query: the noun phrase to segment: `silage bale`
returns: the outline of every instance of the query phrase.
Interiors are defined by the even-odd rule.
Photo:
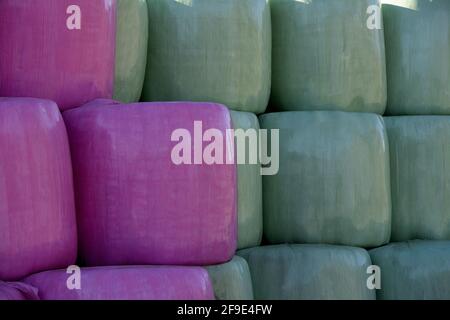
[[[66,130],[57,105],[52,101],[26,98],[0,98],[0,280],[14,281],[35,272],[66,266],[75,262],[77,248],[76,223],[71,162]]]
[[[0,96],[44,98],[54,100],[62,110],[79,106],[95,98],[111,98],[113,90],[116,4],[115,0],[1,0],[0,8]]]
[[[253,300],[253,292],[251,276],[246,260],[236,255],[231,261],[224,264],[209,266],[206,268],[211,279],[215,294],[216,299],[221,300]]]
[[[0,301],[5,300],[39,300],[38,292],[37,288],[35,288],[27,284],[18,282],[5,282],[0,280]]]
[[[28,277],[24,281],[39,289],[39,295],[42,300],[210,300],[214,299],[214,295],[210,280],[207,273],[203,268],[195,267],[168,267],[148,266],[130,266],[128,267],[109,267],[83,268],[79,270],[79,279],[76,278],[77,274],[69,274],[64,270],[56,270],[39,273]]]
[[[390,147],[392,203],[392,241],[401,241],[418,239],[431,240],[450,240],[450,195],[448,188],[450,181],[450,153],[450,117],[444,116],[403,116],[385,118]]]
[[[148,35],[148,12],[146,0],[117,0],[117,22],[116,45],[115,84],[114,85],[114,99],[124,102],[135,102],[139,101],[142,91],[147,59]]]
[[[271,48],[270,8],[266,0],[153,0],[148,2],[149,10],[149,42],[146,78],[142,97],[143,101],[201,101],[222,103],[235,110],[262,113],[266,109],[270,92]]]
[[[318,243],[339,244],[364,247],[378,246],[388,242],[390,237],[391,209],[388,148],[385,129],[382,117],[372,114],[336,112],[285,112],[262,115],[260,118],[261,129],[280,129],[279,171],[277,175],[263,176],[264,236],[271,244],[288,243]]]
[[[270,0],[272,20],[273,47],[272,88],[271,103],[279,111],[306,111],[327,110],[384,113],[386,105],[386,74],[383,30],[380,16],[380,29],[368,29],[368,20],[373,18],[367,13],[370,6],[379,6],[379,0],[347,0],[343,1],[315,0],[302,1],[294,0]]]
[[[369,252],[374,264],[380,266],[381,276],[381,290],[377,290],[377,298],[381,300],[425,300],[450,299],[450,242],[446,241],[410,241],[406,242],[393,243],[381,248],[374,249]]]
[[[240,137],[244,137],[247,133],[245,150],[246,160],[244,164],[238,164],[237,170],[238,192],[238,249],[242,249],[257,246],[261,244],[263,226],[262,199],[262,184],[261,167],[259,162],[258,151],[253,149],[250,140],[253,140],[257,148],[259,129],[259,124],[258,119],[254,114],[245,112],[231,111],[230,113],[234,128]],[[250,160],[254,155],[257,164],[251,164]],[[243,139],[236,137],[235,141],[237,147],[238,139]],[[253,133],[256,134],[257,139],[252,138]],[[244,132],[237,132],[242,129]],[[253,132],[247,130],[253,130]]]
[[[371,264],[369,255],[364,249],[341,246],[319,245],[280,245],[276,246],[259,247],[238,251],[238,255],[246,259],[249,265],[253,284],[255,300],[375,300],[375,292],[367,288],[367,269]]]
[[[450,38],[449,34],[450,2],[446,0],[383,0],[383,12],[385,27],[387,70],[388,85],[389,83],[387,114],[392,115],[407,115],[450,114]]]
[[[237,239],[236,190],[236,166],[221,164],[176,164],[172,158],[173,149],[180,143],[171,141],[172,134],[179,129],[185,129],[191,138],[187,150],[192,150],[190,158],[194,161],[195,142],[199,137],[194,131],[194,121],[202,121],[203,132],[213,127],[225,138],[227,129],[231,129],[231,119],[226,106],[210,103],[148,103],[122,104],[107,100],[99,100],[64,113],[71,147],[78,215],[80,255],[88,266],[134,264],[206,265],[222,263],[231,259],[235,252]],[[223,154],[233,146],[230,138],[223,142]],[[203,143],[203,149],[209,144]]]

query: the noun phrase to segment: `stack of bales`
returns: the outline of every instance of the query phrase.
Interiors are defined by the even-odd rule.
[[[185,0],[175,1],[156,0],[148,1],[149,25],[147,67],[142,95],[142,101],[211,101],[223,104],[229,108],[234,128],[245,131],[249,129],[258,130],[260,126],[256,115],[264,112],[267,106],[270,93],[271,63],[271,35],[270,8],[266,0],[219,0],[215,1],[203,0]],[[260,245],[262,237],[262,181],[259,164],[238,164],[237,177],[238,248],[243,249]],[[220,299],[253,299],[253,293],[251,280],[247,262],[237,256],[224,264],[210,265],[207,269],[214,286],[216,297]],[[245,153],[250,153],[252,149],[247,143]],[[201,197],[207,197],[213,193],[208,192]]]
[[[192,134],[194,121],[201,120],[205,129],[214,128],[224,134],[232,125],[228,110],[224,106],[213,103],[157,103],[123,104],[109,100],[113,94],[116,4],[113,0],[89,0],[68,1],[54,0],[12,1],[7,0],[0,3],[0,45],[3,49],[0,58],[0,95],[5,96],[34,96],[38,98],[0,98],[0,149],[9,151],[0,153],[0,298],[13,299],[214,299],[210,277],[205,269],[198,266],[224,263],[232,260],[237,244],[236,187],[236,166],[176,166],[171,160],[171,132],[182,127]],[[82,266],[79,288],[75,279],[71,288],[65,268],[77,262]],[[132,101],[140,94],[138,75],[130,81],[130,91],[115,92]],[[120,2],[119,21],[131,6],[144,4],[140,2]],[[131,69],[140,60],[129,55],[128,65],[119,70]],[[39,41],[29,41],[32,30]],[[144,32],[139,44],[146,41]],[[77,14],[83,19],[76,23]]]
[[[256,113],[265,112],[270,92],[271,53],[270,10],[266,0],[236,1],[143,1],[117,0],[117,32],[113,33],[116,21],[116,1],[38,1],[24,5],[10,0],[2,2],[2,47],[8,48],[1,56],[0,93],[5,96],[31,96],[58,101],[22,98],[6,98],[1,101],[4,124],[0,142],[16,153],[3,154],[2,165],[2,234],[0,279],[25,283],[2,282],[2,292],[7,297],[31,297],[33,292],[43,299],[196,299],[212,297],[212,282],[217,299],[252,299],[253,291],[248,265],[241,257],[233,257],[236,250],[259,245],[262,237],[262,182],[259,165],[176,165],[171,159],[171,134],[181,128],[194,136],[193,122],[202,121],[203,129],[217,129],[224,135],[231,127],[259,129]],[[76,262],[82,266],[83,290],[69,290],[66,281],[68,276],[64,268]],[[41,30],[42,39],[30,44],[26,36],[30,30]],[[20,180],[28,180],[36,183],[19,195]],[[77,9],[84,19],[69,28],[69,14],[76,19]],[[37,10],[39,19],[33,20],[26,16]],[[115,45],[116,49],[115,80],[113,76]],[[142,94],[143,101],[170,101],[136,103]],[[20,50],[27,52],[25,58],[17,55]],[[108,100],[113,96],[124,103]],[[223,103],[235,110],[230,113]]]
[[[367,287],[368,269],[372,260],[365,249],[382,245],[390,240],[391,209],[388,148],[386,132],[382,117],[386,104],[386,81],[383,31],[367,27],[367,8],[374,5],[380,7],[377,0],[332,1],[320,0],[305,1],[285,0],[270,0],[272,19],[272,107],[276,112],[260,116],[261,128],[280,129],[279,174],[263,177],[264,237],[268,246],[243,250],[238,253],[249,262],[256,299],[375,299],[375,292]]]
[[[390,148],[392,203],[392,244],[382,248],[374,249],[370,253],[374,263],[381,267],[382,288],[379,292],[379,299],[450,299],[450,274],[450,197],[449,186],[450,146],[448,142],[450,138],[450,46],[449,27],[450,2],[443,0],[397,1],[383,1],[383,10],[386,44],[388,92],[387,114],[385,118]]]
[[[450,298],[450,259],[450,173],[450,117],[449,4],[446,0],[390,0],[383,4],[384,29],[379,0],[1,0],[0,11],[0,96],[22,98],[0,98],[0,151],[0,180],[0,299],[371,299]],[[176,156],[194,161],[209,141],[196,142],[195,122],[201,121],[204,131],[210,129],[224,138],[231,127],[252,136],[248,129],[279,129],[279,172],[262,177],[260,163],[223,165],[202,163],[182,166],[172,159],[176,143],[188,143]],[[66,268],[77,262],[81,267],[82,290],[68,286]],[[381,291],[367,285],[373,263],[381,269]],[[247,162],[261,151],[246,144]],[[67,18],[75,15],[82,10],[81,24]],[[224,139],[224,150],[234,148],[232,140]],[[272,113],[265,113],[270,97]],[[178,131],[191,137],[189,144]]]

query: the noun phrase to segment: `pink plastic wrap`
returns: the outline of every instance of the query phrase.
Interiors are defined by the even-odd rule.
[[[79,106],[95,98],[111,98],[112,94],[114,77],[116,0],[0,0],[0,96],[45,98],[56,101],[61,110]]]
[[[230,260],[235,251],[237,239],[236,192],[236,165],[175,165],[171,159],[172,148],[178,143],[170,141],[174,129],[184,128],[190,132],[194,144],[194,121],[202,121],[203,131],[213,127],[224,134],[231,127],[230,114],[225,106],[209,103],[145,103],[125,105],[106,100],[98,100],[87,105],[64,113],[71,147],[78,216],[80,255],[89,266],[135,264],[203,265],[220,263]],[[232,144],[232,139],[225,139],[224,146]]]
[[[65,270],[58,270],[45,272],[33,275],[23,281],[39,288],[39,297],[43,300],[214,300],[214,294],[209,277],[205,269],[197,267],[136,267],[105,267],[80,269],[79,279],[73,279],[71,274],[67,274]]]
[[[21,98],[0,98],[0,280],[16,280],[33,273],[55,268],[66,267],[74,262],[76,257],[76,224],[70,154],[65,126],[57,106],[54,102],[45,100]]]
[[[29,285],[24,283],[14,282],[6,282],[0,281],[0,300],[39,300],[38,292],[37,288],[35,288]]]

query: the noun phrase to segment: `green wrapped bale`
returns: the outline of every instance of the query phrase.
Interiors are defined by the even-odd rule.
[[[258,149],[250,148],[257,143],[259,126],[258,118],[254,114],[245,112],[231,111],[230,113],[235,131],[239,134],[235,140],[236,146],[238,143],[238,136],[241,142],[245,138],[245,155],[247,155],[245,164],[239,164],[237,173],[238,189],[238,249],[243,249],[260,245],[262,237],[263,227],[262,198],[262,183],[261,168],[258,158]],[[256,159],[256,165],[250,162],[251,158]],[[250,145],[250,139],[257,141]],[[238,155],[241,150],[237,149]]]
[[[383,10],[386,46],[387,76],[389,85],[387,115],[437,115],[450,114],[450,23],[450,0],[383,0]]]
[[[319,243],[347,245],[361,247],[374,247],[387,243],[390,238],[391,208],[389,166],[389,153],[385,129],[382,117],[374,114],[318,111],[316,112],[287,112],[267,114],[260,117],[261,129],[280,129],[279,171],[277,175],[263,177],[263,206],[264,236],[271,244],[290,243]]]
[[[255,300],[375,300],[375,292],[368,289],[367,284],[368,275],[367,270],[371,263],[369,255],[364,249],[341,246],[319,245],[281,245],[275,246],[260,247],[238,251],[239,255],[246,259],[249,265],[253,284]]]
[[[142,91],[145,74],[147,56],[148,38],[148,19],[147,4],[146,0],[117,0],[117,21],[116,44],[116,60],[115,71],[114,94],[114,99],[127,103],[139,101]]]
[[[272,19],[273,48],[272,87],[271,104],[280,111],[308,111],[325,110],[384,113],[386,105],[386,75],[384,41],[380,4],[378,0],[349,0],[341,1],[319,0],[270,0]],[[378,16],[373,14],[374,6],[378,8]],[[380,27],[380,29],[368,29],[368,23],[371,27]]]
[[[238,111],[245,111],[263,114],[267,106],[270,93],[271,53],[271,40],[270,9],[266,0],[149,0],[149,42],[147,70],[142,99],[146,101],[170,101],[177,100],[218,102]]]
[[[380,267],[381,275],[381,290],[377,290],[377,298],[381,300],[425,300],[450,299],[450,242],[446,241],[407,241],[409,242],[394,243],[384,247],[374,249],[369,252],[373,263]]]
[[[431,240],[450,240],[450,117],[446,116],[402,116],[385,118],[390,148],[392,207],[392,241],[402,241],[418,239]]]
[[[253,291],[251,277],[248,265],[245,259],[236,255],[230,262],[223,264],[205,267],[207,270],[212,282],[216,299],[219,300],[253,300]]]

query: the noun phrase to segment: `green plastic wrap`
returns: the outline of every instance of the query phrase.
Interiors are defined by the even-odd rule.
[[[386,55],[387,65],[387,76],[389,85],[387,115],[415,115],[450,114],[450,19],[450,0],[384,0],[382,5],[385,25]]]
[[[271,55],[271,40],[270,9],[266,0],[149,0],[149,45],[146,77],[142,99],[146,101],[171,101],[175,100],[216,102],[224,104],[233,110],[261,113],[266,109],[270,93]]]
[[[368,29],[368,22],[372,28],[375,16],[367,14],[369,6],[378,6],[378,12],[381,12],[379,0],[342,0],[338,1],[324,0],[270,0],[272,19],[273,48],[272,85],[271,105],[282,111],[327,110],[384,113],[386,105],[386,73],[383,29]],[[379,14],[379,27],[382,28],[381,14]]]
[[[249,265],[253,284],[254,296],[256,300],[342,300],[375,300],[375,292],[367,288],[367,269],[371,264],[369,255],[364,249],[341,246],[319,245],[280,245],[274,246],[260,247],[238,251],[239,255],[246,259]]]
[[[115,77],[114,90],[114,99],[127,103],[139,101],[141,95],[145,74],[147,56],[148,38],[148,13],[146,0],[117,0],[117,20]]]
[[[385,118],[390,148],[391,176],[392,202],[392,241],[401,241],[418,239],[431,240],[450,240],[450,196],[448,191],[450,186],[450,116],[401,116]]]
[[[380,267],[381,275],[381,290],[377,290],[377,299],[384,300],[423,300],[450,299],[450,242],[446,241],[407,241],[409,242],[394,243],[384,247],[374,249],[369,252],[373,263]]]
[[[245,152],[247,156],[246,164],[242,164],[238,165],[237,182],[238,180],[238,249],[243,249],[260,245],[262,237],[263,227],[262,198],[262,177],[260,171],[261,167],[258,160],[256,164],[250,164],[250,151],[258,159],[258,151],[253,149],[249,148],[249,140],[247,137]],[[258,134],[259,126],[258,118],[254,114],[245,112],[231,111],[231,117],[235,129],[242,129],[250,136],[253,134],[247,129],[255,129],[254,133]]]
[[[206,267],[212,282],[215,294],[216,300],[253,300],[253,292],[251,276],[246,260],[236,255],[230,262],[224,264],[211,266]]]
[[[261,115],[260,120],[261,129],[280,129],[279,171],[277,175],[263,177],[263,192],[264,236],[271,244],[290,243],[317,243],[338,244],[362,247],[374,247],[388,242],[390,238],[391,210],[389,167],[389,152],[384,124],[381,116],[373,114],[317,111],[318,112],[286,112]]]

